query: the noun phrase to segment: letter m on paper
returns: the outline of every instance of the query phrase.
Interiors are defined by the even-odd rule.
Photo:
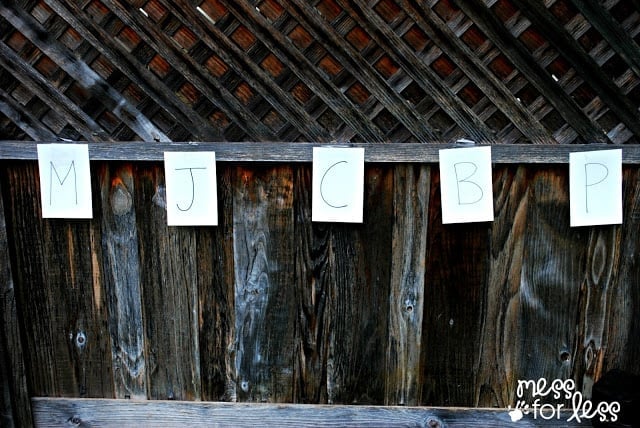
[[[46,218],[92,218],[92,205],[90,167],[87,144],[40,144],[37,146],[40,181],[42,216]]]

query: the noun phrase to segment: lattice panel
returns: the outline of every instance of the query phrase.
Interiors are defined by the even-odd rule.
[[[252,141],[452,142],[464,137],[485,143],[626,143],[639,141],[640,15],[634,0],[596,2],[500,0],[443,1],[387,0],[254,0],[99,0],[83,1],[46,0],[18,2],[0,6],[0,138],[11,139]]]

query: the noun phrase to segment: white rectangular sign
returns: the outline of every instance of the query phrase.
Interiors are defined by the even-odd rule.
[[[42,214],[43,218],[92,218],[92,204],[90,164],[87,144],[38,144],[37,147],[40,182]]]
[[[312,222],[342,222],[361,223],[363,219],[364,175],[364,148],[345,148],[313,147]]]
[[[214,152],[164,152],[167,207],[167,222],[169,226],[206,225],[218,225],[217,200],[216,164]]]
[[[491,154],[491,147],[474,147],[470,148],[443,149],[439,151],[439,161],[441,186],[442,216],[443,224],[474,222],[493,221],[494,217],[493,206],[493,194]]]
[[[622,224],[622,149],[570,153],[569,166],[570,218],[571,226],[581,226],[615,224]]]

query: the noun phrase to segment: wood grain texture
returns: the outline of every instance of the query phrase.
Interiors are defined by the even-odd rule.
[[[289,166],[249,169],[237,167],[234,188],[233,215],[233,230],[235,286],[235,347],[236,399],[240,401],[279,402],[292,402],[293,354],[293,329],[295,314],[293,279],[293,203],[292,172]]]
[[[466,408],[454,409],[414,407],[326,406],[279,404],[209,403],[155,401],[139,402],[128,400],[98,400],[33,398],[34,419],[40,427],[83,426],[119,427],[142,422],[151,426],[223,426],[246,427],[267,426],[290,427],[360,427],[364,426],[401,427],[409,426],[430,428],[445,427],[464,428],[475,427],[492,428],[515,427],[558,427],[591,426],[590,422],[583,419],[581,424],[567,422],[570,412],[559,419],[545,420],[541,418],[534,419],[530,414],[518,422],[512,422],[505,409],[472,409]]]
[[[196,238],[199,227],[167,227],[166,202],[166,189],[162,165],[139,165],[135,171],[135,196],[136,220],[138,232],[143,320],[145,335],[145,352],[148,398],[159,399],[193,400],[201,397],[200,355],[198,335],[198,264]]]
[[[113,386],[111,365],[107,355],[110,344],[107,332],[107,316],[100,268],[96,261],[95,236],[98,232],[94,222],[87,220],[42,219],[41,215],[38,173],[35,165],[18,163],[8,167],[6,173],[7,184],[12,190],[8,203],[8,222],[10,226],[12,251],[16,255],[15,286],[23,331],[23,347],[27,363],[28,389],[31,394],[82,397],[113,397]]]
[[[196,235],[198,273],[199,327],[200,368],[203,400],[214,401],[235,401],[236,393],[235,355],[235,285],[233,243],[233,186],[234,168],[217,168],[218,198],[218,226],[213,228],[201,228]]]
[[[18,426],[29,426],[33,424],[27,381],[27,368],[24,361],[24,354],[21,339],[21,328],[19,322],[15,291],[10,257],[4,206],[2,195],[6,190],[0,189],[0,321],[3,327],[0,331],[0,378],[0,425],[9,427]]]
[[[113,365],[115,398],[147,399],[147,371],[141,289],[141,270],[136,215],[133,167],[129,164],[113,165],[101,164],[98,170],[102,211],[101,223],[102,233],[101,243],[103,256],[100,262],[103,268],[109,318],[109,331],[111,339],[111,356]]]
[[[482,312],[476,390],[473,405],[483,407],[506,407],[513,404],[517,382],[516,364],[520,356],[513,351],[522,339],[519,334],[520,298],[519,294],[525,241],[524,233],[527,223],[529,184],[530,180],[526,168],[522,166],[494,168],[494,218],[490,232],[490,259],[487,288],[482,299]]]
[[[606,342],[606,347],[602,352],[603,363],[602,374],[612,369],[622,369],[634,374],[640,374],[640,344],[634,339],[640,336],[640,319],[636,315],[640,309],[640,290],[636,285],[636,278],[640,277],[640,268],[637,255],[640,250],[638,245],[637,232],[640,227],[640,171],[636,168],[623,168],[623,175],[624,221],[621,227],[621,238],[618,249],[619,255],[619,265],[615,268],[616,282],[615,286],[610,288],[607,307],[605,332]]]
[[[575,370],[578,360],[584,356],[574,351],[577,338],[576,323],[578,319],[588,242],[589,228],[571,228],[569,224],[568,173],[562,170],[550,168],[533,172],[531,179],[526,226],[524,234],[525,241],[522,274],[519,291],[520,309],[517,350],[518,360],[515,365],[517,379],[555,379],[580,378],[583,374]]]
[[[638,345],[632,339],[639,329],[633,313],[640,300],[633,286],[637,271],[638,168],[624,167],[625,223],[621,226],[569,228],[568,175],[565,166],[499,165],[494,167],[495,220],[491,223],[442,225],[438,171],[428,165],[366,165],[364,224],[311,223],[311,165],[224,164],[219,171],[219,227],[167,227],[163,204],[163,173],[160,163],[94,163],[94,220],[41,219],[36,163],[18,162],[3,165],[2,177],[7,233],[28,394],[62,396],[355,404],[384,404],[505,407],[513,403],[516,380],[574,378],[587,396],[593,383],[609,368],[637,371]]]
[[[442,225],[441,213],[440,180],[438,171],[432,171],[429,218],[429,237],[426,255],[426,270],[423,327],[422,358],[423,370],[422,405],[463,406],[474,401],[477,378],[477,358],[481,331],[480,324],[483,297],[486,292],[489,269],[489,250],[490,222]]]
[[[385,405],[419,405],[422,385],[421,356],[424,297],[428,219],[429,219],[430,169],[427,165],[407,165],[395,167],[393,193],[394,199],[392,251],[391,260],[391,279],[390,286],[388,340],[386,350],[386,366]]]
[[[296,332],[296,352],[295,395],[300,402],[319,403],[373,403],[380,404],[384,402],[386,335],[389,291],[393,193],[393,176],[390,168],[367,168],[365,175],[365,203],[363,224],[311,223],[311,168],[301,167],[296,170],[296,278],[298,310]]]
[[[327,259],[328,247],[327,233],[328,227],[314,226],[311,221],[312,205],[312,170],[310,166],[303,165],[294,168],[294,214],[296,239],[295,246],[295,281],[297,312],[295,333],[294,368],[294,401],[302,403],[325,403],[329,402],[327,371],[329,344],[333,316],[332,303],[335,298],[335,288],[327,278],[328,270],[324,268]]]
[[[17,422],[14,416],[13,404],[13,400],[10,383],[12,380],[12,375],[5,358],[0,358],[0,423],[3,427],[12,428],[16,426]],[[0,352],[4,355],[8,354],[8,347],[4,341],[4,337],[0,336],[1,341],[0,344]]]
[[[590,398],[593,385],[603,374],[604,358],[607,345],[607,328],[611,318],[610,309],[610,300],[618,284],[617,272],[621,255],[619,252],[621,236],[621,225],[593,227],[589,229],[589,233],[583,280],[581,286],[581,298],[578,322],[578,335],[576,339],[576,362],[573,370],[582,378],[579,379],[582,392],[586,398]]]
[[[329,333],[329,352],[327,362],[327,386],[329,403],[342,404],[384,404],[388,315],[389,311],[389,295],[393,201],[393,169],[386,167],[370,167],[365,170],[364,216],[362,224],[319,224],[315,227],[327,229],[327,257],[323,269],[327,269],[327,275],[324,279],[331,282],[324,287],[335,287],[331,304],[332,317]]]

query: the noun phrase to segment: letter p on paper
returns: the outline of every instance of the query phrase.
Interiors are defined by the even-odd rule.
[[[622,224],[622,149],[570,153],[569,167],[570,213],[571,226],[583,226],[613,224]]]

